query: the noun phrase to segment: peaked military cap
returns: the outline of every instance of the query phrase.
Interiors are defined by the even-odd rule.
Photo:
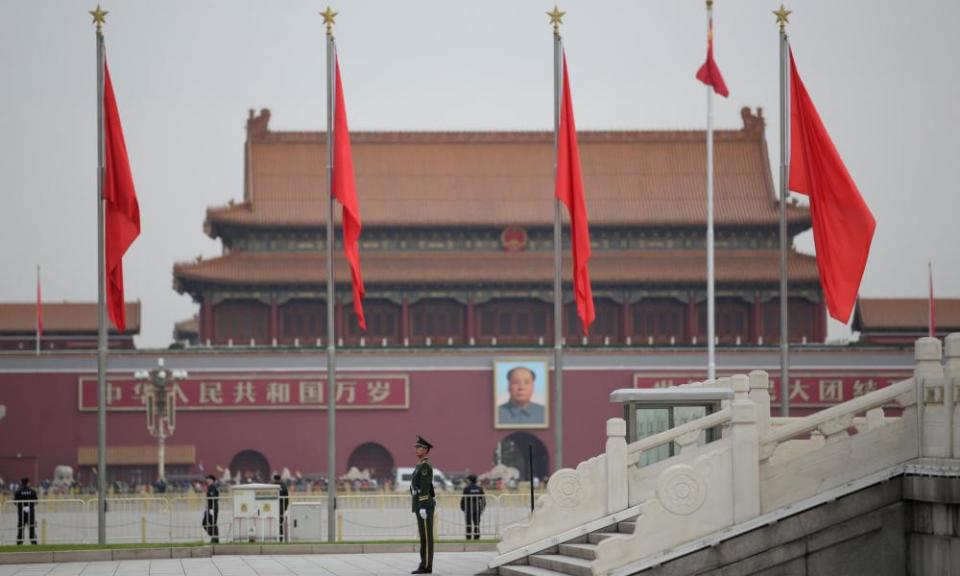
[[[433,445],[431,444],[421,436],[418,435],[415,444],[416,447],[422,447],[428,450],[432,449]]]

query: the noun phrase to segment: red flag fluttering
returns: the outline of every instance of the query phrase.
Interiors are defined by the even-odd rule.
[[[362,301],[366,293],[361,272],[358,240],[362,229],[362,225],[357,197],[348,126],[338,58],[336,60],[334,138],[334,166],[332,184],[332,194],[343,205],[342,218],[344,252],[350,266],[353,292],[353,306],[361,329],[366,330],[366,324]]]
[[[713,20],[711,15],[709,20],[708,33],[708,44],[706,61],[700,68],[696,74],[696,78],[705,84],[713,88],[714,92],[725,97],[729,97],[729,92],[723,78],[718,66],[715,62],[713,48]]]
[[[791,118],[790,177],[789,189],[809,196],[819,274],[830,316],[846,324],[853,310],[866,264],[876,224],[874,218],[846,168],[801,80],[791,50],[790,111]]]
[[[573,256],[573,281],[578,314],[585,335],[589,333],[589,328],[595,318],[595,312],[588,266],[591,253],[588,220],[577,140],[567,65],[564,54],[563,69],[563,90],[560,115],[555,196],[567,207],[571,220],[571,244]]]
[[[140,214],[117,105],[108,68],[104,60],[104,102],[105,176],[103,186],[103,196],[106,204],[105,217],[106,238],[105,247],[107,286],[107,305],[110,317],[119,332],[124,332],[126,327],[124,291],[122,261],[123,256],[133,242],[140,234]]]

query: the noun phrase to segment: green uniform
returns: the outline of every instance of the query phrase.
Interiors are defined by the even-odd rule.
[[[420,460],[415,468],[411,481],[412,510],[416,515],[420,544],[420,571],[432,571],[432,566],[434,549],[433,536],[433,517],[435,506],[435,494],[433,482],[433,470],[428,458],[424,457]]]

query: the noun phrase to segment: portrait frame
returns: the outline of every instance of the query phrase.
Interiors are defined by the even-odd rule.
[[[494,359],[493,379],[493,423],[495,429],[547,429],[550,425],[551,400],[550,395],[550,369],[548,359],[535,357],[523,358],[506,357]],[[501,417],[501,408],[510,402],[509,382],[506,375],[512,370],[520,367],[527,368],[534,376],[533,394],[530,403],[543,408],[543,418],[532,422],[513,422]]]

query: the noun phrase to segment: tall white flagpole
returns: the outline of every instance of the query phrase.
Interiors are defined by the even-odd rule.
[[[560,200],[554,196],[554,374],[555,397],[554,402],[554,471],[563,468],[563,335],[562,312],[563,303],[562,284],[562,213]],[[548,12],[553,26],[554,70],[554,154],[555,158],[554,173],[556,179],[560,121],[562,60],[562,40],[559,29],[564,14],[556,6],[552,12]]]
[[[333,182],[334,168],[335,71],[336,61],[336,48],[332,28],[336,14],[329,7],[321,14],[324,18],[327,37],[326,49],[327,71],[327,189],[326,256],[326,271],[327,345],[326,349],[327,371],[327,402],[328,424],[327,444],[328,464],[327,519],[328,541],[333,543],[336,539],[336,371],[335,359],[336,355],[334,314],[335,294],[334,265],[334,250],[335,234]]]
[[[789,416],[789,361],[788,270],[788,245],[786,212],[789,181],[790,107],[790,83],[788,70],[789,62],[789,42],[785,29],[790,12],[781,5],[780,9],[774,12],[778,20],[780,32],[780,186],[779,194],[780,214],[779,228],[780,244],[780,338],[781,364],[781,416]]]
[[[35,318],[36,326],[36,355],[40,356],[41,340],[42,305],[42,295],[40,271],[40,265],[37,265],[37,278],[36,282],[37,286],[37,299],[36,320]]]
[[[107,12],[98,7],[90,12],[96,25],[97,59],[97,121],[98,143],[97,185],[98,233],[97,247],[98,261],[98,337],[97,358],[98,380],[98,408],[97,412],[98,434],[98,490],[97,531],[99,544],[106,544],[106,490],[107,480],[106,457],[106,381],[108,346],[107,334],[108,326],[105,286],[105,201],[104,197],[105,171],[104,98],[104,74],[105,52],[102,28]]]
[[[935,301],[932,270],[932,261],[928,261],[929,282],[928,313],[928,337],[936,337]]]
[[[713,381],[716,377],[716,348],[715,273],[714,212],[714,163],[713,128],[713,86],[706,86],[707,96],[707,316],[708,360],[708,379]],[[712,33],[712,0],[707,0],[708,35]]]

